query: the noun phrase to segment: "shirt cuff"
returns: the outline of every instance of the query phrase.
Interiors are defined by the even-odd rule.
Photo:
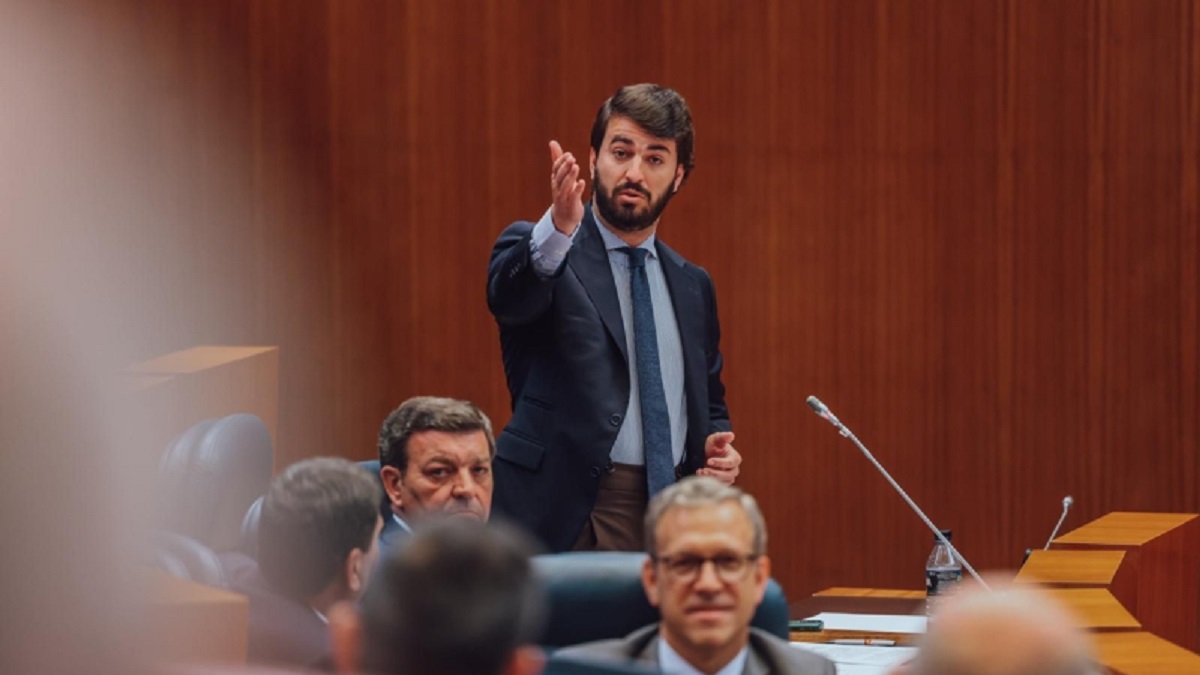
[[[533,228],[530,243],[531,264],[538,275],[545,278],[552,277],[559,273],[573,242],[574,233],[570,236],[565,235],[556,229],[553,223],[551,215],[551,206]],[[576,234],[582,226],[582,223],[574,229]]]

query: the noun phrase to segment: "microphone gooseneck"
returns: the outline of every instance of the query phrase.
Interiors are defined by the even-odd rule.
[[[861,441],[834,415],[830,409],[815,396],[808,396],[807,403],[817,415],[830,422],[839,432],[843,436],[850,439],[933,533],[937,539],[949,549],[956,559],[960,560],[973,579],[985,589],[990,590],[988,585],[968,562],[917,505],[879,462]]]
[[[1048,550],[1051,543],[1056,536],[1059,530],[1066,518],[1070,509],[1073,504],[1073,498],[1069,495],[1062,500],[1063,509],[1059,519],[1045,545],[1043,550]]]

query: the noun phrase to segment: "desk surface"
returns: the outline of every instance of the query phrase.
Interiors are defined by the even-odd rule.
[[[1082,625],[1091,628],[1099,660],[1119,675],[1177,675],[1200,673],[1200,655],[1139,629],[1141,625],[1103,589],[1048,589],[1080,616]],[[792,618],[804,618],[823,612],[870,614],[916,615],[924,613],[924,591],[853,588],[831,588],[789,604],[790,614]],[[857,631],[793,631],[790,639],[795,642],[826,642],[837,639],[880,638],[891,639],[901,645],[917,644],[921,634],[886,634]]]

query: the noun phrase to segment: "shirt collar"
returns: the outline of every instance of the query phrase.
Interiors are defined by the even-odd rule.
[[[393,520],[405,531],[411,533],[412,531],[410,526],[402,519],[398,515],[393,512],[392,515]]]
[[[704,675],[676,652],[660,634],[657,651],[659,667],[662,672],[667,675]],[[718,671],[714,675],[741,675],[748,657],[748,646],[744,646],[733,659]]]

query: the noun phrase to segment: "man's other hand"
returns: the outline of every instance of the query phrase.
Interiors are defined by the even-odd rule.
[[[739,467],[742,461],[742,457],[732,444],[734,437],[734,432],[716,432],[707,437],[705,445],[706,466],[697,471],[698,475],[711,476],[727,484],[733,484],[740,471]]]

